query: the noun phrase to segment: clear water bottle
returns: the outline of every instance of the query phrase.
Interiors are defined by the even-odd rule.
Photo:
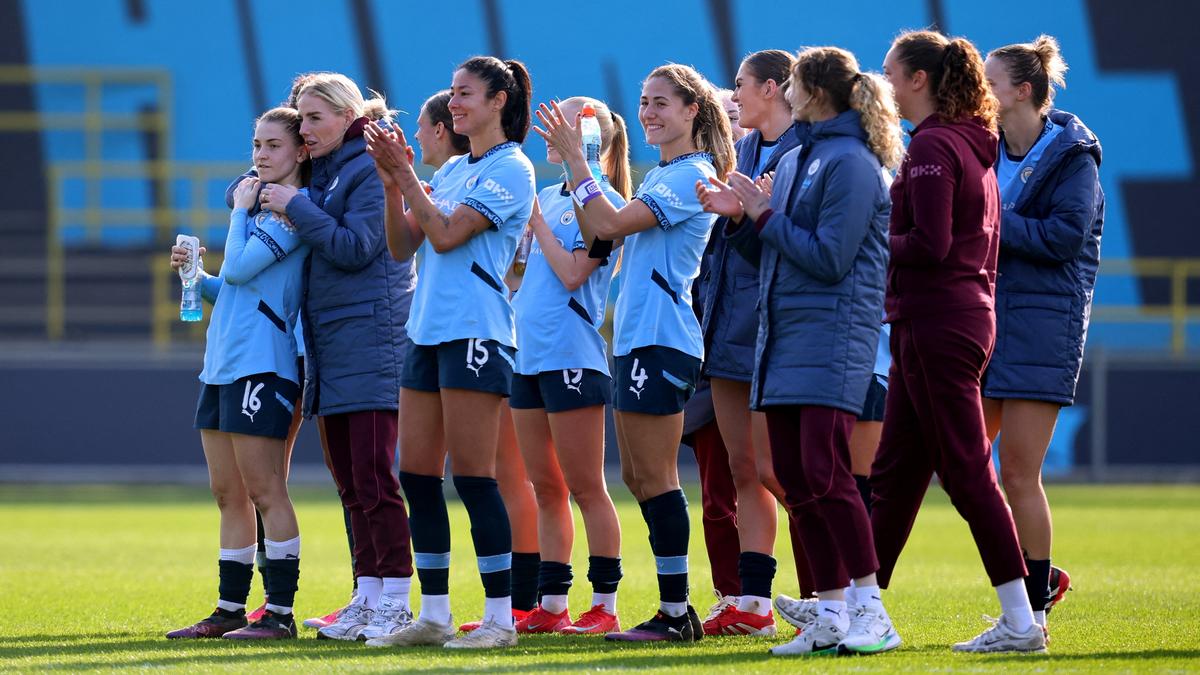
[[[596,117],[595,109],[589,105],[585,105],[582,110],[582,117],[580,122],[584,152],[592,177],[599,183],[602,179],[603,174],[600,163],[602,142],[600,125]]]
[[[199,253],[199,241],[197,237],[184,235],[177,235],[177,245],[188,250],[188,260],[178,269],[182,285],[182,292],[180,308],[180,320],[186,322],[197,322],[202,320],[202,302],[200,285],[202,264]]]
[[[523,276],[525,272],[533,241],[534,235],[532,228],[527,226],[524,231],[518,245],[513,264],[513,272],[519,276]]]

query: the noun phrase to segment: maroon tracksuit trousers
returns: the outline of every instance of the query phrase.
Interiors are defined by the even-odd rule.
[[[694,433],[692,442],[698,465],[702,494],[702,525],[715,589],[723,595],[741,596],[741,585],[738,567],[740,547],[737,525],[737,493],[729,465],[729,456],[714,419]],[[793,553],[802,597],[809,597],[816,589],[794,518],[788,518]]]
[[[986,435],[979,384],[995,342],[995,318],[991,309],[981,308],[905,319],[893,322],[890,343],[893,357],[880,446],[870,474],[873,494],[871,521],[879,564],[878,579],[881,587],[887,588],[898,557],[909,535],[932,475],[936,473],[956,509],[968,524],[993,587],[1027,575],[1012,516],[998,486],[993,467],[991,445]]]
[[[397,416],[395,411],[376,410],[328,415],[323,417],[328,454],[326,459],[336,484],[343,506],[349,511],[354,542],[353,551],[356,577],[409,577],[413,574],[408,516],[399,491],[398,479],[393,470],[397,440]]]
[[[865,577],[878,568],[871,533],[870,520],[851,470],[849,440],[856,418],[855,414],[829,407],[812,405],[784,405],[765,408],[776,476],[785,491],[787,508],[797,526],[808,554],[808,562],[818,591],[841,589],[849,585],[850,579]]]

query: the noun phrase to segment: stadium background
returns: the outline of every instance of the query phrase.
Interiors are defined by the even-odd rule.
[[[1200,5],[1156,0],[1132,4],[1115,0],[1010,1],[924,0],[759,3],[746,0],[683,0],[655,5],[624,0],[596,3],[594,21],[555,12],[553,4],[526,1],[466,0],[455,15],[436,5],[378,0],[214,0],[198,3],[157,0],[0,0],[0,372],[0,480],[202,480],[205,475],[198,436],[191,428],[203,342],[202,329],[178,323],[178,284],[166,266],[166,248],[176,232],[194,232],[207,242],[219,242],[225,229],[224,186],[248,165],[251,120],[284,97],[295,73],[333,69],[386,94],[408,132],[424,97],[447,84],[454,65],[475,53],[523,59],[533,74],[536,101],[585,93],[604,97],[629,120],[634,160],[643,167],[655,159],[635,121],[640,79],[654,66],[669,60],[693,64],[719,85],[728,87],[741,55],[757,49],[834,43],[856,52],[865,68],[876,69],[898,29],[933,25],[970,38],[984,51],[1046,32],[1058,36],[1071,69],[1057,105],[1080,115],[1099,136],[1106,152],[1101,174],[1108,201],[1100,279],[1078,405],[1063,411],[1047,464],[1052,474],[1073,480],[1194,479],[1200,475],[1196,412],[1200,410],[1200,234],[1196,218],[1200,64],[1193,46]],[[297,479],[326,477],[312,424],[305,426],[295,459]],[[526,150],[534,160],[544,156],[541,141],[531,138]],[[549,181],[556,172],[541,162],[538,181]],[[215,273],[220,255],[209,255],[206,266]]]

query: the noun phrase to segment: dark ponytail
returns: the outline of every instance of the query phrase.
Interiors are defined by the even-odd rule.
[[[502,61],[493,56],[475,56],[462,63],[458,68],[476,75],[487,84],[487,98],[493,98],[503,90],[507,96],[505,105],[501,113],[501,124],[507,140],[523,143],[530,129],[531,117],[532,83],[527,69],[522,62],[515,60]]]
[[[423,104],[422,108],[432,125],[442,124],[455,154],[467,154],[470,150],[469,138],[454,131],[452,115],[449,111],[448,106],[451,95],[451,90],[441,90],[433,95]]]
[[[982,58],[973,44],[964,38],[950,39],[935,31],[914,31],[901,34],[892,45],[898,59],[911,73],[920,70],[926,72],[936,112],[946,122],[979,117],[985,127],[993,131],[997,129],[998,104],[987,83]]]

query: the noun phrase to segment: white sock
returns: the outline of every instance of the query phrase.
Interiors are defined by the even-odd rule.
[[[450,603],[448,594],[442,595],[427,595],[421,594],[421,603],[420,618],[426,622],[441,625],[448,624],[451,620]]]
[[[502,626],[509,627],[513,627],[513,622],[511,596],[505,596],[496,598],[485,598],[485,604],[483,618],[484,622],[492,620]]]
[[[231,612],[235,612],[246,609],[246,605],[218,599],[216,606],[220,609]]]
[[[755,614],[760,616],[764,616],[771,611],[772,604],[770,599],[760,596],[744,595],[739,598],[737,605],[737,610]]]
[[[877,584],[870,586],[861,586],[855,587],[854,593],[857,606],[863,606],[886,615],[881,598],[881,590]]]
[[[857,590],[852,580],[851,584],[844,589],[844,596],[848,607],[856,607],[860,604],[857,599]]]
[[[1034,611],[1034,619],[1036,623],[1044,628],[1047,624],[1047,616],[1045,611]]]
[[[666,602],[660,600],[660,610],[665,614],[672,617],[680,617],[685,615],[687,611],[687,602]]]
[[[363,605],[367,608],[373,610],[377,607],[379,597],[382,593],[383,583],[382,579],[377,577],[357,577],[358,589],[353,603]]]
[[[236,562],[242,564],[255,564],[257,549],[257,544],[252,544],[244,548],[232,549],[227,549],[223,548],[219,549],[219,559]]]
[[[559,614],[568,609],[568,596],[564,594],[562,595],[543,595],[539,604],[544,610],[553,614]]]
[[[399,597],[407,607],[409,603],[409,599],[411,587],[411,577],[384,577],[382,580],[382,594],[390,595]]]
[[[849,617],[847,611],[847,605],[845,601],[827,600],[818,600],[818,616],[827,618],[842,631],[848,630],[849,626]]]
[[[300,555],[300,535],[285,541],[273,541],[269,539],[264,539],[265,550],[267,559],[281,560],[282,559],[299,559]]]
[[[593,592],[592,599],[592,606],[603,605],[605,610],[609,613],[615,615],[617,610],[616,607],[617,593],[603,593]]]
[[[1028,631],[1035,621],[1023,578],[1018,578],[995,587],[1000,603],[1003,615],[1008,619],[1009,623],[1016,631],[1023,632]]]

